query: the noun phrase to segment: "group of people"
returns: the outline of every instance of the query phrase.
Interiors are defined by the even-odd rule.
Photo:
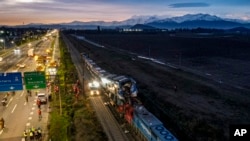
[[[41,140],[42,138],[42,131],[40,127],[36,128],[33,127],[27,130],[24,130],[23,135],[25,139],[25,140],[29,137],[31,141],[34,140]]]

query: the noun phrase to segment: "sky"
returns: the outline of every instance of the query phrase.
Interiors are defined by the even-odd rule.
[[[194,14],[201,13],[206,14],[215,15],[222,18],[228,18],[246,20],[250,20],[250,0],[0,0],[0,25],[19,25],[33,23],[42,23],[46,24],[51,23],[63,23],[75,21],[108,21],[106,22],[115,21],[122,21],[130,18],[134,16],[162,16],[169,17],[182,16],[186,14]]]

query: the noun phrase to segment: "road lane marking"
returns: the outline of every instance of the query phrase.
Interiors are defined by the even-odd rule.
[[[33,117],[29,117],[28,120],[31,120],[32,118]]]
[[[11,113],[13,113],[17,105],[16,103],[14,107],[15,108],[13,108]]]
[[[23,96],[24,92],[23,90],[20,96],[21,98]]]
[[[31,112],[30,111],[30,115],[33,115],[35,113]]]
[[[28,103],[26,102],[23,104],[26,105]]]
[[[36,103],[32,104],[35,105],[36,105]]]
[[[34,110],[36,108],[34,107],[31,109]]]
[[[0,136],[2,134],[3,130],[3,128],[0,132]]]
[[[14,98],[11,98],[6,106],[7,108],[8,106],[13,99]]]
[[[30,126],[30,123],[26,123],[26,126]]]

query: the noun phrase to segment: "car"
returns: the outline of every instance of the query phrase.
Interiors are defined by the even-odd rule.
[[[37,96],[37,101],[39,99],[41,102],[41,104],[47,104],[47,97],[45,93],[38,93]]]
[[[21,51],[19,47],[18,47],[14,49],[14,54],[20,54]]]
[[[20,69],[21,68],[24,68],[26,65],[22,63],[23,64],[19,64]]]
[[[18,67],[23,68],[27,65],[23,63],[19,63],[15,65]]]

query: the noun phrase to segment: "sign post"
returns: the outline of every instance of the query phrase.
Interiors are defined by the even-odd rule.
[[[24,72],[24,76],[25,84],[27,90],[36,89],[41,89],[46,88],[46,81],[45,72],[41,71],[36,71],[34,72]]]
[[[23,90],[23,87],[22,76],[21,72],[16,72],[12,73],[0,73],[0,91],[10,91]]]

